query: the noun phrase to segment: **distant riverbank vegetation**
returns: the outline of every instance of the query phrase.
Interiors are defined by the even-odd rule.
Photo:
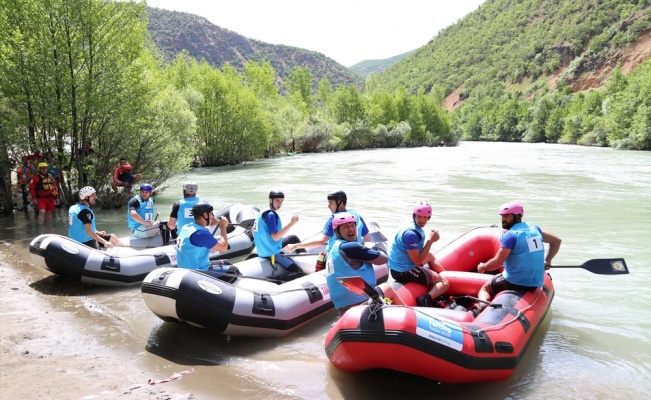
[[[0,13],[0,88],[0,143],[8,152],[0,152],[0,174],[5,210],[11,194],[11,174],[17,160],[31,148],[53,152],[64,177],[63,191],[68,203],[80,186],[91,185],[108,194],[111,170],[123,155],[146,180],[156,186],[192,165],[213,166],[230,165],[285,153],[295,145],[296,151],[306,153],[371,148],[456,145],[462,140],[492,140],[567,143],[641,149],[651,149],[651,67],[648,61],[627,77],[618,72],[605,88],[572,94],[564,87],[533,98],[505,90],[502,85],[490,83],[476,85],[468,101],[454,113],[443,109],[444,90],[436,86],[408,91],[404,86],[394,90],[380,89],[372,73],[363,88],[352,85],[333,87],[326,78],[316,79],[307,67],[296,67],[283,82],[268,62],[247,62],[241,72],[227,65],[219,69],[182,52],[171,62],[164,62],[147,33],[147,9],[144,2],[7,0]],[[79,151],[90,140],[93,144],[93,157],[78,157]]]

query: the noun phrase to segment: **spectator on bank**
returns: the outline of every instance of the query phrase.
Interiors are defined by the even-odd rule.
[[[45,154],[45,162],[48,163],[48,171],[54,178],[57,185],[59,189],[61,188],[61,177],[57,166],[57,162],[53,155],[53,151],[47,151]],[[55,199],[55,205],[59,205],[59,195]],[[60,195],[60,190],[59,192]]]
[[[113,190],[118,193],[118,187],[124,187],[126,192],[131,193],[132,185],[140,181],[141,178],[141,174],[132,175],[132,167],[125,157],[121,157],[118,164],[113,171],[113,177],[111,185]]]
[[[48,165],[45,161],[38,164],[38,172],[32,176],[29,187],[30,194],[33,202],[39,211],[37,219],[38,224],[41,225],[45,222],[50,222],[51,214],[55,209],[55,200],[58,196],[58,186],[52,174],[48,172]]]
[[[22,192],[23,208],[25,210],[27,210],[29,205],[29,192],[28,187],[33,175],[36,171],[33,162],[29,160],[28,156],[22,156],[21,160],[22,164],[18,166],[17,170],[18,182]]]

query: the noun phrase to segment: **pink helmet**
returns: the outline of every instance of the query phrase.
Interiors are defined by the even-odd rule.
[[[336,231],[339,226],[348,223],[352,222],[356,222],[356,218],[352,214],[345,212],[341,212],[343,213],[338,213],[333,216],[332,225],[333,229]]]
[[[502,205],[499,210],[499,215],[512,214],[518,214],[522,216],[524,215],[523,207],[520,203],[516,202],[509,202]]]
[[[413,214],[423,217],[431,217],[432,215],[432,208],[430,204],[426,201],[419,201],[413,208]]]

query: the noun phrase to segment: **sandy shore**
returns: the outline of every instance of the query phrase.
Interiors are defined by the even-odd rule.
[[[30,287],[30,276],[16,267],[24,263],[11,248],[0,243],[0,399],[152,399],[167,400],[196,399],[194,394],[180,391],[177,381],[160,382],[152,385],[147,382],[167,380],[173,374],[162,376],[160,371],[146,371],[135,357],[131,346],[127,343],[125,348],[113,347],[100,343],[83,324],[84,320],[73,313],[52,308],[47,296]]]

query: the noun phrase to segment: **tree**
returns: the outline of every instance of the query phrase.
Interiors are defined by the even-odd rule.
[[[347,122],[352,124],[365,117],[365,107],[364,100],[354,85],[351,84],[345,87],[341,86],[335,91],[334,106],[334,112],[336,120],[339,123]]]
[[[85,171],[82,159],[75,156],[84,143],[92,140],[98,156],[87,184],[104,185],[117,155],[124,148],[121,139],[138,134],[132,128],[133,117],[143,110],[142,105],[149,99],[148,87],[143,85],[144,67],[138,61],[144,50],[144,38],[147,20],[145,2],[119,2],[96,0],[71,2],[63,0],[54,0],[46,2],[31,0],[9,0],[5,13],[8,43],[6,57],[0,66],[1,88],[10,100],[14,108],[22,114],[23,125],[30,142],[45,150],[51,148],[65,161],[62,165],[72,180],[68,186],[79,188],[81,177]]]
[[[251,89],[243,85],[241,78],[233,68],[224,66],[224,73],[214,69],[204,61],[199,66],[198,74],[203,78],[197,85],[197,90],[202,94],[203,102],[199,107],[197,117],[197,125],[196,142],[198,146],[198,155],[203,165],[209,166],[224,165],[232,165],[261,157],[265,154],[272,131],[272,127],[263,110],[260,102]]]
[[[289,93],[293,102],[299,110],[303,110],[306,116],[311,115],[314,105],[314,100],[311,95],[311,90],[313,82],[313,77],[308,67],[298,67],[291,71],[290,71],[285,85]]]

